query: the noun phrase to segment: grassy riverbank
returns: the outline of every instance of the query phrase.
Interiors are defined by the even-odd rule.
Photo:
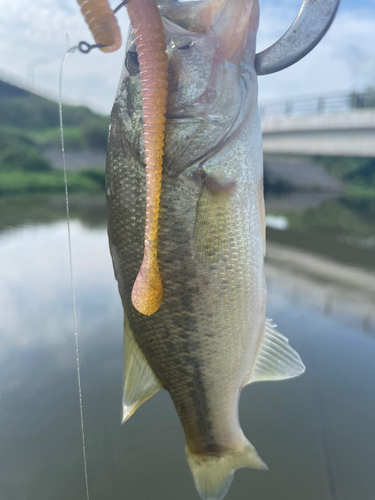
[[[63,171],[55,170],[44,152],[48,149],[60,147],[60,134],[58,104],[47,99],[13,87],[14,95],[0,95],[0,196],[4,196],[40,192],[62,192],[64,187]],[[64,135],[66,149],[72,151],[87,150],[104,151],[106,147],[108,128],[108,117],[97,115],[84,106],[64,106]],[[68,172],[69,189],[73,192],[99,192],[104,190],[104,169],[89,169],[82,171]]]
[[[0,196],[28,193],[48,193],[53,192],[58,193],[64,191],[64,180],[62,171],[42,171],[26,172],[19,169],[14,171],[0,172]],[[94,193],[104,191],[105,180],[104,171],[100,170],[87,170],[76,172],[68,172],[68,183],[70,192],[79,192]]]
[[[278,159],[281,163],[296,162],[300,161],[301,165],[308,164],[314,169],[314,165],[325,170],[333,178],[338,180],[341,186],[339,194],[349,208],[359,210],[366,213],[371,217],[375,217],[375,158],[350,157],[306,156],[295,157],[281,156],[274,157],[269,155],[265,160],[265,166],[269,157],[274,163]],[[289,192],[296,191],[295,187],[288,177],[283,175],[282,168],[278,177],[267,175],[267,168],[265,168],[265,175],[264,184],[266,193],[280,194],[281,195]],[[321,183],[319,190],[325,190],[324,183]],[[328,186],[327,191],[332,189]],[[308,185],[305,190],[309,190]],[[305,191],[302,186],[301,191]]]
[[[333,176],[343,182],[345,192],[350,198],[375,199],[375,158],[349,157],[319,157],[312,157],[314,162],[321,165]]]
[[[285,217],[290,234],[294,231],[304,240],[308,236],[314,239],[318,235],[325,235],[325,240],[323,244],[329,247],[337,238],[342,245],[345,241],[348,245],[355,244],[367,249],[374,248],[375,223],[375,158],[319,157],[287,157],[269,157],[265,159],[265,166],[270,159],[275,165],[279,160],[280,170],[274,169],[267,180],[267,167],[265,171],[265,190],[269,201],[265,203],[270,215]],[[320,186],[310,191],[301,187],[300,191],[296,190],[292,183],[294,180],[288,167],[288,161],[293,167],[292,173],[298,174],[298,168],[304,169],[305,164],[310,169],[310,173],[320,171],[324,174],[320,180]],[[325,185],[324,180],[326,172],[331,176],[331,180],[337,180],[337,186]],[[324,201],[319,201],[319,193],[324,193],[325,188],[327,197]],[[315,196],[318,200],[316,204],[308,201]],[[286,199],[290,200],[288,204],[277,202]],[[305,171],[299,174],[305,176]]]

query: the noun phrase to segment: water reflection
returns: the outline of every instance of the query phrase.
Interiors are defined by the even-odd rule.
[[[373,500],[375,491],[373,468],[375,461],[375,440],[373,418],[375,407],[375,343],[373,337],[362,335],[366,328],[373,334],[373,290],[368,272],[358,270],[357,280],[351,274],[345,281],[342,274],[345,266],[330,262],[323,270],[302,250],[289,251],[285,246],[270,243],[267,270],[269,282],[269,314],[301,355],[308,369],[304,376],[288,382],[256,384],[245,389],[241,398],[240,415],[243,429],[270,467],[269,474],[246,470],[239,471],[227,499],[334,500]],[[62,220],[37,223],[35,217],[30,225],[7,230],[0,235],[0,304],[2,315],[0,330],[0,497],[8,500],[85,498],[69,274],[66,225]],[[122,375],[122,311],[110,260],[106,233],[101,220],[79,219],[77,215],[72,224],[73,254],[76,280],[90,489],[92,499],[191,499],[197,497],[184,456],[184,436],[168,395],[163,392],[151,399],[121,428],[120,421]]]
[[[308,192],[294,191],[282,195],[268,194],[266,200],[267,211],[271,213],[286,212],[300,210],[313,209],[318,207],[328,201],[337,199],[339,195],[337,192]]]
[[[279,292],[290,297],[290,301],[297,305],[305,305],[327,316],[331,316],[339,323],[351,325],[367,334],[375,335],[375,275],[372,271],[337,263],[332,260],[271,242],[268,244],[266,262],[266,271],[268,290],[270,294]]]
[[[53,223],[60,220],[62,221],[66,220],[66,203],[64,195],[48,194],[32,194],[28,195],[4,197],[0,197],[0,232],[26,225],[30,225],[44,223]],[[72,218],[81,220],[86,226],[93,227],[106,227],[106,203],[104,194],[96,196],[81,194],[70,194],[70,213]]]

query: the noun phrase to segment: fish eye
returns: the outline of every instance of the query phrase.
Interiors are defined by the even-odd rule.
[[[125,65],[128,71],[131,76],[139,72],[139,64],[137,52],[129,51],[126,53],[125,64]]]
[[[190,48],[194,45],[194,41],[193,41],[188,44],[186,44],[180,47],[178,47],[178,50],[186,50]]]
[[[139,65],[138,56],[136,51],[136,47],[134,35],[132,34],[129,39],[127,45],[126,49],[125,66],[131,76],[135,75],[135,74],[139,73]]]

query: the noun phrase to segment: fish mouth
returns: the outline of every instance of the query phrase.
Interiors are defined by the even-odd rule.
[[[252,70],[252,55],[256,50],[248,43],[250,31],[256,33],[258,17],[257,8],[257,0],[203,0],[180,2],[169,0],[158,0],[159,8],[163,19],[169,58],[169,79],[167,113],[167,134],[165,142],[164,171],[173,176],[177,176],[194,164],[205,160],[215,154],[238,134],[253,102],[256,91],[256,84]],[[186,136],[186,147],[176,147],[182,136]],[[206,138],[204,143],[195,141],[203,133]],[[195,145],[193,149],[188,149],[191,143]]]
[[[249,31],[256,31],[258,26],[259,12],[258,0],[193,0],[185,2],[180,2],[172,0],[159,0],[158,3],[162,16],[166,18],[190,32],[200,34],[211,33],[215,35],[217,39],[217,54],[224,59],[232,63],[237,64],[241,61]]]

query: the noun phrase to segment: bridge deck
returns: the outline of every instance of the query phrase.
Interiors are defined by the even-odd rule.
[[[263,145],[265,153],[319,155],[356,156],[375,157],[375,108],[365,110],[354,110],[350,112],[330,114],[323,114],[303,116],[292,116],[288,115],[262,118]]]

